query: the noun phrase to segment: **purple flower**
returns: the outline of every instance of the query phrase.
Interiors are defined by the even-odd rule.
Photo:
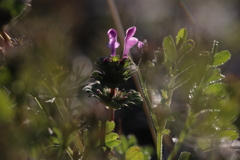
[[[136,27],[132,27],[128,29],[127,28],[126,35],[126,36],[124,40],[124,47],[123,58],[127,58],[128,54],[129,54],[129,50],[136,44],[138,43],[138,48],[142,48],[143,47],[143,43],[140,41],[138,41],[138,39],[132,36],[134,35],[136,31]]]
[[[140,49],[144,47],[144,43],[140,41],[138,41],[138,48]]]
[[[133,37],[136,31],[136,27],[132,27],[128,29],[127,28],[126,35],[126,36],[124,40],[124,45],[123,58],[127,58],[128,54],[129,54],[129,50],[136,44],[138,43],[138,48],[142,48],[144,44],[142,44],[144,43],[140,41],[139,42],[137,38]],[[117,41],[117,34],[116,30],[112,29],[110,29],[107,34],[108,34],[109,38],[109,40],[108,47],[111,48],[111,56],[116,56],[116,48],[118,48],[120,44]]]
[[[116,30],[112,29],[110,29],[107,33],[109,37],[109,40],[108,47],[111,48],[111,56],[116,56],[116,48],[118,48],[120,44],[117,42],[117,34]]]

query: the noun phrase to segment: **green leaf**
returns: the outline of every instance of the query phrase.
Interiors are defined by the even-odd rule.
[[[115,147],[115,148],[120,154],[124,154],[124,156],[126,152],[129,147],[136,146],[137,144],[137,140],[135,136],[133,135],[129,135],[126,137],[125,135],[121,135],[120,140],[121,140],[121,144]]]
[[[170,61],[175,62],[177,58],[177,53],[175,44],[173,40],[172,36],[167,36],[169,37],[165,37],[163,41],[163,48],[165,56],[170,60]]]
[[[171,89],[174,90],[186,83],[189,79],[190,81],[190,79],[192,76],[192,74],[191,73],[188,73],[184,74],[178,77],[175,83],[172,87]]]
[[[109,132],[111,133],[107,133],[105,136],[105,142],[106,146],[110,148],[113,147],[118,146],[118,145],[122,143],[120,142],[122,141],[118,140],[119,136],[117,133]]]
[[[126,151],[125,160],[144,160],[144,155],[138,147],[134,146],[130,148]]]
[[[214,55],[213,64],[211,65],[215,66],[219,66],[222,65],[230,59],[231,55],[229,51],[225,50],[225,51],[218,52],[218,53]]]
[[[178,57],[178,62],[181,61],[182,58],[192,50],[195,46],[195,42],[191,39],[189,39],[189,41],[188,39],[184,45],[183,43],[183,45],[180,49]]]
[[[115,125],[114,121],[107,121],[106,124],[106,133],[112,132],[114,130],[115,126]]]
[[[11,120],[11,119],[13,115],[13,110],[11,108],[12,104],[13,105],[9,97],[4,91],[0,90],[0,100],[1,98],[0,103],[0,121],[7,121]]]
[[[116,147],[121,147],[122,154],[123,152],[125,155],[125,153],[129,147],[128,143],[128,139],[125,137],[127,136],[121,135],[121,139],[120,137],[121,141],[121,145],[120,145]]]
[[[196,64],[194,60],[190,59],[191,60],[187,60],[180,64],[178,68],[176,75],[177,73],[177,77],[178,76],[183,73],[185,72],[190,68]]]
[[[166,57],[168,56],[164,56],[164,60],[163,65],[164,66],[170,71],[172,68],[172,62]]]
[[[162,96],[164,99],[168,99],[168,92],[165,90],[161,90]]]
[[[180,156],[178,160],[188,160],[190,155],[190,153],[188,152],[181,152]]]
[[[162,133],[165,134],[169,134],[171,131],[168,129],[164,129]]]
[[[185,43],[187,39],[187,29],[185,28],[181,28],[183,29],[180,29],[177,35],[176,40],[176,45],[179,46]]]
[[[17,17],[21,14],[24,9],[25,5],[23,1],[15,0],[2,0],[4,1],[0,1],[1,10],[2,9],[7,10],[11,13],[12,17],[13,18]]]
[[[137,145],[137,140],[135,136],[133,135],[128,135],[127,138],[128,138],[128,142],[129,146]]]
[[[219,83],[215,83],[217,84],[212,84],[208,86],[204,89],[203,93],[207,95],[220,96],[222,96],[226,94],[226,89],[225,91],[226,85],[227,84]]]
[[[140,148],[141,150],[144,155],[144,160],[150,160],[151,158],[151,154],[152,156],[154,152],[154,148],[151,146],[145,146]]]
[[[211,142],[212,144],[211,139],[207,138],[199,138],[197,141],[198,146],[203,150],[204,150],[208,149],[211,145],[210,146]]]
[[[232,130],[223,130],[225,131],[221,131],[221,132],[217,134],[217,137],[221,139],[225,139],[227,141],[231,141],[236,140],[239,136],[239,135],[236,131]]]
[[[120,57],[118,55],[116,56],[111,57],[111,59],[113,62],[117,62],[120,61]]]
[[[206,82],[209,83],[210,83],[222,80],[225,76],[220,73],[221,70],[218,68],[213,67],[209,68],[207,72],[207,77],[206,75],[207,79]]]

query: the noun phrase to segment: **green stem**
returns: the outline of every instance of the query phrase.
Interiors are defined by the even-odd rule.
[[[161,130],[157,131],[157,148],[156,146],[157,150],[157,158],[158,160],[162,160],[162,151],[163,139],[163,135]]]
[[[189,136],[188,131],[190,127],[195,121],[194,122],[193,118],[194,120],[193,115],[191,112],[192,111],[190,111],[189,115],[185,123],[184,127],[179,136],[179,138],[174,147],[172,152],[170,154],[167,160],[172,160],[177,154],[181,146],[184,141],[188,136],[188,134]]]
[[[149,97],[146,91],[146,88],[144,89],[141,87],[143,83],[143,80],[142,80],[140,71],[138,71],[138,75],[134,74],[133,77],[137,90],[140,92],[143,97],[143,108],[147,118],[148,123],[152,136],[155,145],[157,144],[156,131],[155,127],[153,126],[157,123],[152,122],[155,121],[152,115],[153,115],[150,111],[150,109],[152,106],[150,101],[148,97]],[[110,11],[118,32],[119,33],[120,41],[123,45],[124,43],[124,30],[121,21],[115,2],[112,0],[106,0],[108,4]],[[131,57],[131,53],[129,53],[130,58]],[[147,98],[144,98],[145,97]]]
[[[164,130],[165,126],[165,125],[160,129],[156,116],[153,110],[152,104],[149,97],[147,90],[147,89],[142,78],[141,72],[138,70],[137,74],[134,74],[133,77],[137,90],[140,92],[143,98],[143,107],[147,120],[152,136],[154,142],[157,149],[159,160],[162,160],[162,137],[163,139],[162,131]],[[120,41],[123,45],[124,41],[124,32],[123,28],[117,9],[114,1],[112,0],[106,0],[109,6],[110,11],[111,13],[117,29],[119,33]],[[163,119],[164,123],[162,124],[167,124],[164,122],[167,120]],[[128,55],[131,57],[131,54]],[[155,132],[158,131],[158,133]]]
[[[153,109],[151,101],[147,91],[147,89],[143,81],[142,76],[140,70],[138,70],[138,78],[141,85],[141,89],[140,92],[143,97],[143,101],[144,103],[143,108],[147,117],[148,122],[152,135],[156,147],[158,160],[162,160],[162,154],[163,136],[163,130],[165,129],[166,121],[165,117],[163,116],[160,123],[162,125],[159,125],[159,123],[157,119],[156,115]]]

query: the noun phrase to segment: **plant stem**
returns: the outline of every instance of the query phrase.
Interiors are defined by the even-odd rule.
[[[152,136],[154,142],[156,147],[157,147],[159,159],[161,160],[162,158],[162,131],[159,130],[159,128],[156,116],[154,113],[150,99],[145,85],[142,79],[141,73],[138,69],[138,74],[134,74],[133,77],[137,90],[140,92],[143,98],[143,107],[147,120]],[[112,17],[115,23],[117,30],[119,34],[120,40],[121,43],[124,44],[124,31],[118,12],[114,1],[112,0],[106,0],[109,6],[110,11],[112,15]],[[161,138],[157,138],[157,134],[156,131],[160,131],[158,132],[158,136]],[[129,52],[129,54],[131,60],[131,55]],[[160,146],[156,144],[160,143]]]
[[[114,116],[115,118],[114,114],[115,116],[115,110],[111,108],[109,109],[110,111],[110,121],[114,121]]]
[[[157,158],[158,160],[162,160],[162,147],[163,137],[162,132],[163,131],[159,130],[157,132],[157,148],[156,146],[157,150]]]
[[[188,130],[191,125],[196,121],[192,120],[194,119],[193,116],[194,115],[190,112],[192,111],[190,111],[189,115],[185,123],[184,127],[179,136],[179,138],[174,147],[172,152],[170,154],[167,160],[172,160],[177,154],[181,146],[184,141],[188,136]]]
[[[143,98],[143,108],[146,115],[147,119],[154,142],[156,147],[157,147],[157,135],[156,131],[160,130],[159,129],[159,127],[156,116],[154,113],[151,101],[150,100],[147,90],[147,89],[143,81],[141,73],[139,69],[137,73],[138,85],[138,90],[141,94]]]

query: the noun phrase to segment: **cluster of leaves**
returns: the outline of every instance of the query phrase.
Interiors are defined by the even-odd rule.
[[[136,65],[132,61],[132,60],[127,57],[120,59],[119,56],[112,56],[108,57],[100,57],[96,63],[100,70],[96,70],[92,72],[91,77],[95,82],[90,83],[83,88],[84,91],[89,94],[90,97],[94,97],[100,100],[100,102],[104,104],[112,113],[114,116],[114,109],[120,109],[123,107],[128,107],[132,108],[134,106],[141,106],[142,98],[139,92],[131,89],[129,90],[119,90],[120,85],[125,83],[137,70]],[[131,160],[140,159],[144,159],[143,154],[139,148],[135,146],[133,148],[129,148],[126,141],[120,142],[118,134],[113,132],[115,124],[111,116],[109,121],[101,121],[101,125],[99,127],[99,140],[97,137],[97,144],[93,145],[91,143],[91,148],[96,148],[103,153],[105,153],[106,158],[111,158],[116,159],[116,156],[119,156],[118,159],[124,159]],[[115,156],[110,155],[113,151],[114,147],[119,146],[120,144],[125,146],[124,150],[116,150],[117,155]],[[125,140],[123,135],[120,140]],[[104,134],[100,133],[103,132]]]
[[[43,48],[42,45],[31,47],[23,47],[19,39],[14,41],[4,30],[6,25],[19,16],[27,5],[25,0],[0,0],[0,7],[0,51],[2,56],[0,71],[0,135],[4,138],[0,138],[0,159],[65,159],[78,160],[92,159],[147,160],[151,158],[152,148],[138,146],[135,136],[125,137],[114,132],[115,122],[104,119],[100,121],[94,117],[85,114],[78,94],[82,88],[90,96],[99,99],[102,104],[113,110],[127,107],[140,106],[143,99],[138,92],[131,90],[119,90],[118,87],[126,82],[135,72],[148,71],[148,76],[143,75],[145,81],[140,82],[147,101],[147,91],[151,92],[150,88],[154,88],[152,99],[150,112],[153,114],[148,117],[156,118],[157,121],[153,120],[159,141],[157,142],[162,143],[162,135],[165,134],[169,136],[173,135],[175,125],[167,130],[169,124],[175,124],[166,120],[179,120],[175,113],[182,114],[173,108],[174,95],[177,90],[186,90],[190,91],[182,94],[187,97],[184,103],[187,110],[183,126],[177,134],[177,140],[169,156],[164,158],[172,159],[179,155],[181,159],[188,159],[192,157],[184,151],[184,145],[189,144],[193,147],[195,151],[206,159],[216,159],[214,150],[221,148],[223,144],[238,138],[238,129],[232,124],[239,112],[237,98],[231,96],[228,92],[228,87],[223,81],[224,77],[219,67],[229,60],[231,54],[227,51],[218,51],[218,42],[214,41],[212,52],[206,51],[194,56],[188,56],[195,46],[194,40],[187,39],[187,30],[183,28],[178,32],[175,42],[171,35],[163,39],[163,51],[154,53],[155,59],[148,63],[147,67],[140,64],[142,70],[138,71],[137,66],[127,57],[121,59],[117,56],[99,58],[96,64],[101,69],[90,74],[94,82],[85,85],[87,78],[82,72],[86,67],[78,68],[74,66],[70,67],[64,64],[66,55],[56,51],[57,56],[44,56],[43,52],[39,54],[34,48]],[[162,144],[157,144],[158,157],[161,158]],[[159,77],[159,72],[161,77],[160,82],[146,83]],[[204,59],[205,63],[200,63],[196,60],[200,57]],[[198,68],[202,68],[202,72],[197,72]],[[152,69],[146,69],[149,65]]]
[[[221,73],[220,66],[227,62],[230,58],[230,54],[227,50],[218,52],[218,42],[214,40],[212,51],[204,51],[197,55],[192,55],[188,56],[195,46],[194,40],[187,39],[187,30],[183,27],[178,33],[175,42],[171,36],[165,37],[163,41],[163,53],[158,51],[155,52],[155,59],[146,63],[152,68],[151,71],[155,77],[158,77],[157,72],[162,74],[162,83],[156,87],[156,84],[150,85],[152,84],[150,80],[155,78],[149,75],[147,80],[150,83],[146,85],[151,88],[155,88],[159,87],[159,92],[155,90],[151,92],[153,96],[152,106],[158,106],[153,113],[157,116],[161,115],[161,117],[157,117],[159,125],[166,124],[166,120],[176,121],[178,122],[167,122],[167,128],[172,125],[170,128],[170,135],[177,135],[177,141],[173,148],[171,153],[168,157],[169,160],[180,154],[180,148],[184,148],[184,146],[191,146],[196,151],[198,156],[206,158],[215,154],[213,151],[220,147],[222,143],[228,142],[238,138],[238,132],[233,123],[239,112],[237,101],[227,92],[227,86],[223,81],[224,77]],[[176,97],[174,97],[176,90],[180,90],[182,97],[185,101],[183,105],[179,104],[177,111],[174,107],[173,101],[175,101]],[[181,126],[174,126],[174,124],[179,124],[180,119],[178,119],[182,113],[185,118]],[[180,157],[189,157],[189,154],[183,153]],[[204,58],[204,64],[197,60],[202,58]],[[141,68],[146,70],[146,65],[140,65]],[[198,72],[199,68],[201,68],[202,72]],[[156,101],[156,97],[161,100]],[[187,89],[189,92],[184,93]],[[182,110],[187,110],[183,113]],[[175,133],[177,129],[179,131]]]
[[[126,83],[126,82],[132,75],[134,73],[138,70],[137,69],[134,63],[128,58],[124,58],[120,60],[119,56],[113,56],[109,57],[105,57],[99,58],[97,62],[96,61],[97,66],[101,69],[100,71],[96,70],[91,75],[95,82],[88,84],[83,90],[87,93],[92,97],[98,98],[99,100],[109,108],[118,109],[120,109],[125,106],[128,107],[132,107],[135,105],[139,106],[140,104],[141,106],[142,99],[140,93],[137,92],[133,90],[126,90],[128,91],[122,90],[120,91],[118,88],[120,85]]]
[[[0,13],[1,17],[0,28],[1,28],[5,25],[9,23],[13,20],[17,18],[22,13],[25,8],[25,7],[29,5],[26,0],[3,0],[1,1],[0,2]]]

